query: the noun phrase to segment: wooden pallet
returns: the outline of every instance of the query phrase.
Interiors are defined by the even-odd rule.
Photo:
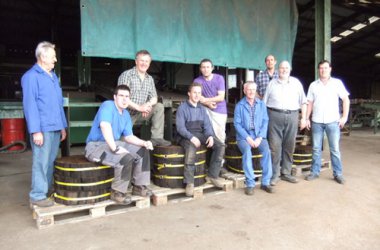
[[[154,205],[159,206],[164,205],[168,203],[176,203],[198,199],[203,198],[204,196],[221,194],[229,191],[233,189],[233,185],[232,181],[224,180],[223,189],[216,188],[212,183],[206,183],[198,187],[195,187],[193,197],[189,197],[185,196],[185,188],[164,188],[153,185],[150,186],[153,192],[152,199]]]
[[[69,206],[56,203],[54,206],[50,207],[43,208],[35,206],[31,207],[33,211],[33,217],[36,221],[37,229],[47,228],[56,225],[79,222],[89,220],[96,218],[138,210],[150,207],[150,198],[146,198],[138,196],[132,196],[132,203],[126,206],[124,205],[117,205],[114,201],[110,200],[99,202],[94,204],[76,205]]]
[[[240,174],[231,172],[228,172],[224,174],[223,173],[222,177],[233,182],[233,188],[235,189],[244,188],[245,186],[245,176],[244,174]],[[255,179],[256,185],[260,185],[260,181],[261,175],[255,175]]]
[[[307,164],[309,165],[301,165],[293,166],[291,171],[291,175],[296,176],[301,176],[302,172],[309,171],[310,171],[311,168],[311,164]],[[324,171],[328,169],[331,169],[331,161],[323,160],[322,161],[321,171]]]

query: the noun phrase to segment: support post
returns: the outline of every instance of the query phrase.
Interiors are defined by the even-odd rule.
[[[317,67],[319,62],[325,59],[331,61],[331,40],[330,42],[331,36],[331,0],[326,0],[322,1],[318,0],[315,0],[315,74],[316,80],[318,77],[318,72]]]

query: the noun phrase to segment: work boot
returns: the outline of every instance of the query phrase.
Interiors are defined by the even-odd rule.
[[[338,176],[334,176],[334,180],[338,183],[340,184],[344,184],[345,182],[345,181],[342,175]]]
[[[35,205],[39,207],[50,207],[54,205],[54,201],[48,198],[46,198],[41,200],[35,201],[30,200],[30,203],[33,205]]]
[[[228,174],[228,170],[226,168],[222,167],[220,171],[220,172],[219,176],[222,177],[226,174]]]
[[[151,138],[150,141],[151,141],[153,146],[170,146],[172,143],[171,142],[166,140],[162,138]]]
[[[285,181],[292,183],[297,183],[298,181],[294,176],[288,175],[282,175],[280,178]]]
[[[208,177],[209,181],[215,186],[218,188],[223,188],[224,186],[225,180],[221,178],[214,178]]]
[[[254,187],[246,187],[245,190],[245,194],[250,196],[254,195]]]
[[[194,185],[193,183],[189,183],[186,185],[185,194],[186,192],[186,196],[191,197],[194,195]]]
[[[318,175],[311,173],[309,175],[305,177],[305,180],[310,181],[314,180],[320,177],[318,176],[320,175]]]
[[[122,205],[127,205],[131,203],[132,201],[131,197],[126,195],[126,194],[120,192],[115,190],[112,190],[110,199],[117,203],[117,204]]]
[[[153,194],[152,191],[153,190],[150,190],[147,186],[143,185],[135,185],[134,187],[133,185],[132,191],[132,195],[136,195],[144,197],[149,197]]]
[[[261,187],[260,188],[268,193],[273,193],[274,192],[273,188],[269,185],[261,185]]]
[[[272,186],[276,186],[279,180],[279,178],[277,177],[275,178],[274,178],[270,181],[270,185]]]

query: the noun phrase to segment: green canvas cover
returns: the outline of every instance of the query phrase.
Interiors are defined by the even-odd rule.
[[[295,0],[81,0],[81,14],[82,52],[83,56],[133,59],[137,50],[146,49],[152,54],[153,60],[162,61],[198,64],[202,58],[210,58],[215,65],[222,66],[260,69],[265,68],[264,59],[267,54],[274,54],[278,61],[287,60],[291,61],[296,34],[298,15]]]

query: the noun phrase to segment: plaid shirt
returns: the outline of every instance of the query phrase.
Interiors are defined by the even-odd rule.
[[[149,101],[152,97],[157,97],[157,93],[155,87],[153,79],[150,75],[146,73],[143,82],[139,76],[136,67],[132,68],[132,69],[125,71],[119,76],[118,81],[118,85],[125,84],[130,88],[130,97],[131,101],[139,105],[143,104]],[[131,115],[137,114],[138,111],[128,108]]]
[[[257,85],[257,91],[260,96],[263,97],[265,93],[267,87],[269,83],[272,79],[277,79],[279,78],[277,69],[276,71],[275,69],[273,76],[271,78],[267,70],[263,71],[261,71],[256,77],[255,81]]]
[[[250,106],[250,130],[254,130],[255,129],[254,124],[254,116],[255,112],[256,102],[254,102],[252,106]]]

